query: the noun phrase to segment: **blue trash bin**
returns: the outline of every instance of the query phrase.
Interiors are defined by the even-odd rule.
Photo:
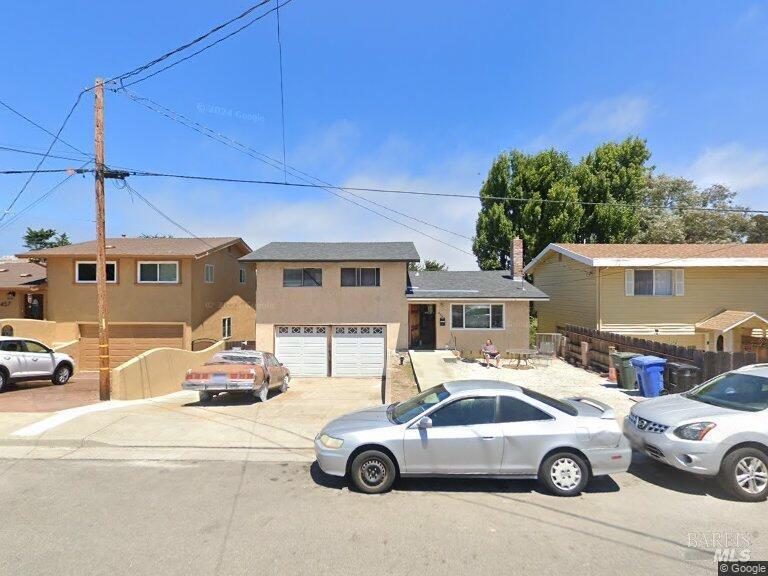
[[[664,388],[663,379],[664,371],[666,363],[666,359],[654,356],[640,356],[631,359],[630,361],[635,368],[638,381],[638,387],[642,396],[647,397],[657,397],[661,395]]]

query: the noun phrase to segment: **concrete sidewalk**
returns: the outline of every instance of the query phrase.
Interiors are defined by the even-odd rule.
[[[518,368],[505,366],[501,368],[487,367],[481,362],[457,358],[451,351],[436,351],[411,351],[410,355],[414,370],[420,389],[424,390],[447,381],[469,379],[487,379],[500,380],[520,385],[555,398],[579,396],[589,397],[612,406],[619,422],[627,415],[635,400],[620,390],[613,384],[596,374],[571,365],[558,358],[554,358],[548,367],[532,367],[522,366]]]
[[[209,457],[235,459],[253,456],[281,460],[313,461],[313,439],[327,422],[347,412],[380,403],[380,379],[347,379],[308,378],[294,380],[285,394],[274,392],[265,404],[250,396],[222,395],[205,404],[198,402],[197,393],[183,391],[153,399],[126,402],[114,401],[53,413],[0,413],[0,457],[88,457],[95,454],[119,459],[121,448],[138,454],[170,458]]]

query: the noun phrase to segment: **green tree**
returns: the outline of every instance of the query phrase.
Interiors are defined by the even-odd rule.
[[[444,263],[440,262],[436,260],[429,259],[425,259],[423,265],[418,262],[413,262],[409,263],[408,269],[411,271],[444,271],[448,270],[448,266]]]
[[[574,171],[574,175],[580,198],[585,203],[583,216],[577,240],[598,243],[625,243],[633,239],[639,233],[639,217],[636,208],[624,204],[638,204],[643,200],[647,181],[652,169],[647,163],[651,155],[645,141],[635,137],[631,137],[619,143],[609,142],[601,145],[582,159]]]
[[[578,190],[572,178],[573,166],[567,154],[551,149],[537,154],[527,154],[517,150],[502,154],[495,160],[481,189],[481,208],[476,224],[476,234],[473,249],[481,269],[503,269],[509,266],[510,241],[515,236],[521,237],[526,245],[526,262],[551,242],[571,242],[575,240],[583,209],[578,203]]]
[[[747,242],[752,243],[768,243],[768,216],[761,214],[757,214],[752,217],[751,222],[751,229],[748,235]]]
[[[66,233],[59,234],[55,229],[32,229],[28,227],[26,232],[23,238],[25,247],[31,250],[39,250],[63,246],[70,245],[71,243]]]
[[[640,230],[634,241],[641,243],[711,243],[742,242],[754,227],[753,222],[745,212],[746,208],[735,204],[737,194],[724,186],[716,185],[700,190],[693,181],[684,178],[662,175],[649,177],[645,194],[644,206],[639,212]]]

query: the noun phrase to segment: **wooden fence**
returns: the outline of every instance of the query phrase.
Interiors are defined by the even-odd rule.
[[[609,365],[609,348],[612,347],[621,352],[632,352],[666,358],[668,362],[674,362],[696,366],[699,370],[700,378],[702,382],[722,373],[756,362],[758,358],[754,352],[722,352],[706,351],[643,339],[571,325],[557,328],[565,337],[563,355],[567,361],[583,364],[582,343],[588,343],[587,361],[588,367],[607,373]]]

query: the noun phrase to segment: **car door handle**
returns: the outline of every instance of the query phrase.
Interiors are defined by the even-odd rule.
[[[483,436],[482,439],[485,440],[491,440],[497,438],[494,436]]]

